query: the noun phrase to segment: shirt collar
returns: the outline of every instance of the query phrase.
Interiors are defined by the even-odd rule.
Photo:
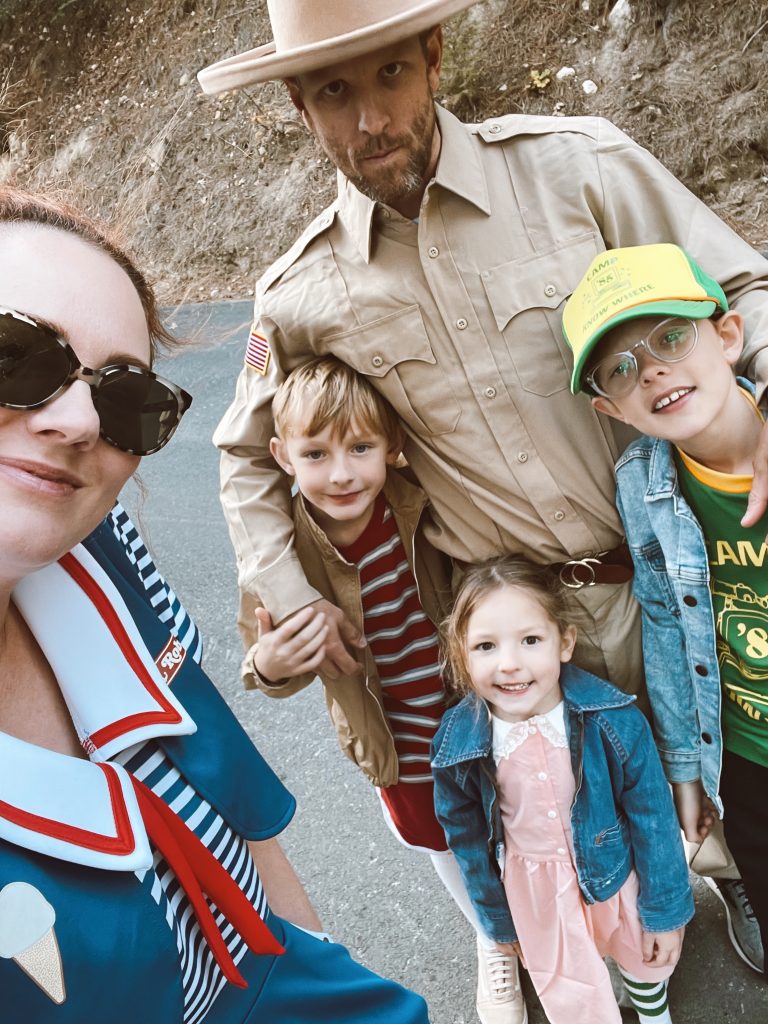
[[[68,707],[82,747],[94,761],[104,761],[128,747],[153,737],[195,733],[196,725],[166,683],[155,658],[160,658],[168,645],[160,652],[150,652],[121,594],[106,571],[82,544],[57,561],[26,577],[14,588],[13,599],[51,666]]]
[[[131,871],[146,869],[153,863],[151,849],[129,775],[121,766],[87,761],[45,749],[0,732],[0,839],[14,845],[74,864],[110,870]]]
[[[115,870],[138,870],[151,864],[151,851],[128,773],[119,766],[103,763],[118,752],[153,737],[186,735],[196,732],[195,723],[167,685],[156,662],[167,651],[150,652],[117,587],[99,563],[81,544],[58,561],[23,579],[14,590],[13,599],[43,651],[57,679],[81,742],[91,760],[87,761],[54,752],[0,733],[0,839],[70,862]]]
[[[491,212],[491,208],[486,177],[480,158],[477,145],[473,142],[472,133],[467,126],[442,107],[436,106],[437,115],[442,144],[435,179],[436,184],[469,202],[488,216]]]
[[[567,747],[567,737],[564,710],[564,702],[560,701],[555,707],[543,714],[537,714],[528,719],[512,722],[502,719],[491,712],[493,740],[493,755],[496,762],[512,753],[537,731],[554,747]]]
[[[436,185],[449,191],[471,203],[485,214],[490,215],[490,203],[486,179],[477,149],[466,126],[444,108],[436,105],[437,122],[441,137],[441,148],[434,180],[427,187],[427,191]],[[358,191],[340,171],[337,177],[340,216],[360,255],[366,264],[370,262],[372,245],[372,233],[374,218],[378,204]],[[392,210],[392,216],[399,217],[398,213]]]

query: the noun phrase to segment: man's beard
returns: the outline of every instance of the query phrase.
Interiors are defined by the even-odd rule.
[[[392,169],[389,173],[384,172],[374,181],[353,172],[346,175],[351,183],[365,196],[376,202],[392,206],[422,189],[432,156],[432,150],[436,119],[434,104],[430,96],[427,104],[418,113],[408,134],[392,138],[385,136],[378,137],[356,155],[358,161],[367,157],[399,147],[412,147],[405,170]]]

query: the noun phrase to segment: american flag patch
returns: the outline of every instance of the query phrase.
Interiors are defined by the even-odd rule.
[[[251,330],[249,337],[245,355],[245,365],[255,370],[262,375],[266,375],[270,360],[271,353],[267,339],[256,332],[254,324]]]

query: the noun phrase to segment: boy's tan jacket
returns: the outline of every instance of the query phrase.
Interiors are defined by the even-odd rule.
[[[322,679],[326,701],[342,750],[378,787],[394,786],[398,779],[398,761],[392,734],[383,709],[381,682],[370,651],[367,647],[359,653],[361,666],[359,675]],[[416,580],[422,607],[433,623],[438,624],[450,608],[450,567],[447,558],[424,540],[421,520],[425,514],[426,498],[421,489],[408,481],[401,471],[389,469],[383,493],[392,510],[409,564]],[[345,561],[309,514],[301,494],[292,498],[296,553],[309,583],[327,599],[339,607],[358,630],[363,634],[363,613],[358,570],[356,566]],[[253,664],[257,649],[257,629],[253,613],[261,604],[258,597],[241,590],[238,624],[247,652],[242,665],[243,678],[246,688],[256,688],[273,697],[287,697],[309,685],[316,675],[309,673],[272,684],[260,677]]]

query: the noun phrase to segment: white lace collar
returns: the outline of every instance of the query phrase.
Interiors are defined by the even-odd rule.
[[[493,736],[493,756],[496,763],[509,756],[524,743],[527,738],[538,731],[546,740],[556,747],[566,747],[568,743],[565,729],[564,706],[562,700],[556,707],[543,715],[536,715],[529,719],[518,722],[508,722],[491,713]]]

